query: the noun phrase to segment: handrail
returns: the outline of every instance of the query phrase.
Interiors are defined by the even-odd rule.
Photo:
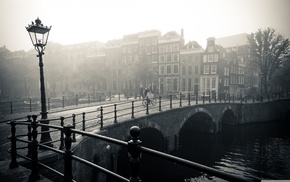
[[[10,167],[13,168],[18,166],[17,161],[15,156],[19,156],[26,159],[31,160],[32,164],[32,171],[30,177],[31,181],[40,179],[39,178],[38,170],[37,165],[40,165],[53,172],[63,177],[64,181],[73,181],[72,170],[71,165],[73,159],[87,165],[99,170],[105,173],[113,176],[124,181],[135,181],[139,182],[140,180],[138,175],[141,156],[141,152],[156,156],[167,160],[172,161],[191,168],[197,170],[228,180],[233,181],[248,181],[238,176],[219,171],[216,169],[209,167],[184,159],[168,154],[155,150],[145,147],[141,146],[141,142],[139,139],[140,132],[140,128],[136,126],[131,127],[130,130],[131,140],[127,142],[113,138],[102,135],[76,129],[71,125],[61,127],[59,126],[45,124],[41,124],[36,121],[36,115],[33,114],[31,124],[33,129],[32,134],[33,140],[30,142],[26,142],[31,144],[27,147],[32,150],[31,154],[31,158],[27,157],[17,154],[15,128],[16,124],[22,124],[24,123],[12,121],[10,122],[12,134],[11,139],[11,162]],[[120,146],[127,147],[130,154],[131,169],[132,173],[131,177],[127,179],[111,171],[79,157],[72,154],[71,145],[73,141],[71,135],[75,133],[94,138],[104,141],[119,145]],[[37,142],[37,126],[46,126],[63,131],[66,135],[65,139],[65,151],[56,149]],[[47,149],[60,154],[64,155],[64,160],[65,170],[63,174],[50,167],[43,164],[38,161],[37,145]],[[25,142],[24,140],[18,140],[19,141]]]

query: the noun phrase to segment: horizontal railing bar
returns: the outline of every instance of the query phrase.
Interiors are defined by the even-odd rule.
[[[245,179],[238,176],[233,175],[223,172],[220,171],[216,169],[200,164],[184,159],[171,155],[164,153],[152,149],[146,148],[148,147],[139,146],[140,151],[165,159],[167,159],[167,160],[181,164],[197,170],[212,175],[231,181],[238,181],[245,182],[249,181]]]
[[[18,125],[30,125],[31,123],[32,122],[22,121],[15,121],[15,124]]]
[[[24,140],[19,138],[16,138],[16,140],[24,143],[31,143],[31,141]]]
[[[61,141],[59,138],[58,140],[54,140],[42,143],[40,143],[44,145],[53,143]]]
[[[50,133],[58,131],[60,131],[60,129],[53,129],[55,130],[50,130],[39,132],[37,133],[39,134]],[[49,126],[50,126],[50,125],[49,124]]]
[[[50,147],[46,145],[44,144],[46,143],[40,143],[42,144],[38,143],[38,146],[40,146],[44,148],[48,149],[61,154],[64,154],[65,152],[61,150],[53,148],[54,147]]]
[[[47,124],[38,123],[35,125],[40,126],[47,126],[47,127],[61,130],[63,129],[63,127],[55,125]]]
[[[126,142],[112,138],[105,136],[97,134],[95,134],[88,132],[83,131],[74,129],[71,129],[71,131],[76,133],[81,134],[95,138],[102,140],[103,140],[113,143],[123,146],[127,146],[128,145],[127,142]]]
[[[122,176],[119,175],[115,173],[100,166],[88,161],[74,155],[72,155],[72,158],[86,165],[88,165],[101,171],[105,173],[115,177],[124,181],[130,182],[131,181],[127,179]]]

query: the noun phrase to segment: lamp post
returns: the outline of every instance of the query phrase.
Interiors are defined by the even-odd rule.
[[[39,58],[40,77],[40,81],[41,101],[41,120],[40,122],[44,124],[49,124],[49,120],[47,120],[47,113],[46,102],[45,87],[44,76],[43,65],[43,61],[42,57],[44,54],[44,50],[45,50],[49,34],[51,27],[44,26],[39,18],[37,18],[32,24],[27,26],[26,28],[30,36],[33,45],[35,49],[38,53],[37,57]],[[48,133],[49,128],[45,126],[42,126],[41,129],[42,133],[40,141],[42,143],[50,142],[51,138],[49,132]],[[52,144],[48,144],[46,145],[52,146]]]
[[[262,90],[263,82],[262,84],[263,80],[263,73],[260,73],[261,80],[260,91],[260,101],[263,102],[263,94],[262,96],[263,92]]]

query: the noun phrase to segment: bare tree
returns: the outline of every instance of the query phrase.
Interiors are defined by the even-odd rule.
[[[262,78],[262,87],[264,91],[268,91],[268,84],[272,77],[276,69],[285,61],[287,56],[289,56],[290,50],[290,46],[289,39],[285,39],[281,34],[277,33],[275,29],[271,28],[263,29],[259,29],[257,32],[253,33],[248,37],[250,48],[250,62],[249,66],[256,66],[260,71]]]

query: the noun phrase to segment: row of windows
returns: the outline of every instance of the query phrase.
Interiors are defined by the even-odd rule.
[[[207,55],[203,55],[203,62],[217,62],[218,60],[218,54],[211,54]]]
[[[196,72],[193,72],[193,66],[190,65],[186,67],[186,65],[185,67],[183,64],[182,69],[181,71],[182,75],[189,74],[199,74],[199,68],[196,64],[194,71]]]
[[[224,75],[230,76],[229,75],[229,67],[224,67]]]
[[[245,83],[244,76],[231,76],[230,79],[230,83],[233,84],[244,84]]]
[[[200,61],[200,55],[196,54],[197,55],[193,55],[189,54],[190,55],[181,55],[181,60],[182,62],[193,61]]]
[[[177,77],[167,77],[165,78],[159,78],[159,82],[160,86],[159,84],[160,90],[161,92],[168,91],[166,92],[171,91],[179,91],[179,78]]]
[[[201,91],[207,93],[209,93],[210,90],[216,90],[217,88],[217,81],[218,81],[216,77],[210,77],[206,78],[202,78],[201,81]]]
[[[159,45],[159,53],[163,53],[178,52],[180,50],[179,45],[179,43],[174,43],[176,44],[169,44],[163,45]]]
[[[175,53],[176,54],[165,54],[159,55],[159,63],[169,62],[173,62],[171,61],[175,62],[179,62],[179,54]]]
[[[159,75],[166,75],[179,74],[179,65],[177,64],[167,64],[165,65],[159,65]]]
[[[240,74],[244,74],[245,72],[245,71],[244,67],[241,67],[231,66],[231,73]]]
[[[204,65],[204,74],[216,74],[217,72],[217,65]]]

